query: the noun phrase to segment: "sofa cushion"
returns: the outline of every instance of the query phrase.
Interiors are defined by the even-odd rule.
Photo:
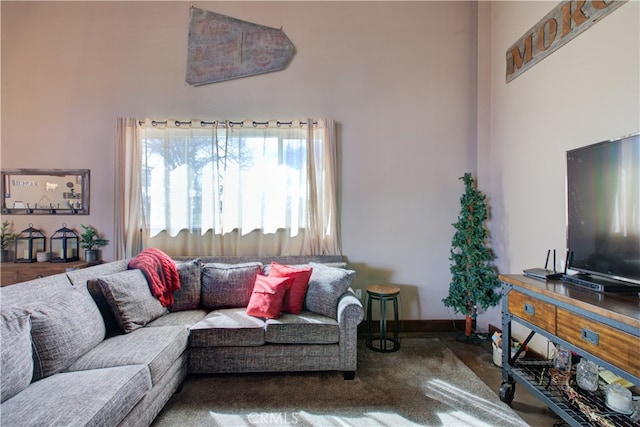
[[[344,370],[341,353],[343,349],[339,345],[311,344],[305,345],[271,344],[262,346],[248,347],[240,349],[233,347],[199,348],[190,349],[188,369],[190,373],[207,373],[276,372],[312,371]],[[279,398],[279,390],[273,390],[274,398]],[[355,364],[351,369],[355,371]]]
[[[332,267],[344,269],[349,265],[345,262],[323,262],[309,261],[309,263],[300,263],[284,264],[280,264],[293,268],[298,269],[302,269],[311,267],[311,263],[319,263],[323,265],[328,267]],[[271,264],[268,264],[263,267],[263,275],[270,275],[271,268]]]
[[[262,272],[262,264],[258,262],[250,262],[252,263],[230,264],[208,263],[203,265],[202,278],[202,291],[201,302],[203,307],[209,309],[240,307],[247,307],[256,278],[256,276]]]
[[[163,327],[147,327],[136,330],[130,333],[108,338],[93,349],[82,356],[73,364],[67,368],[65,372],[70,372],[130,365],[144,365],[148,367],[153,385],[162,376],[187,348],[188,336],[188,330],[181,326],[165,326]]]
[[[268,276],[279,277],[288,277],[292,278],[292,283],[283,300],[281,311],[296,314],[300,314],[302,311],[309,280],[312,272],[312,267],[308,266],[300,268],[296,268],[291,266],[282,265],[272,261]]]
[[[187,330],[204,318],[209,312],[205,310],[185,310],[187,311],[170,312],[147,324],[145,327],[172,326],[184,326]]]
[[[209,313],[206,317],[191,328],[189,340],[191,347],[213,347],[236,346],[259,346],[265,344],[264,335],[264,320],[246,314],[246,308],[241,308],[221,309]]]
[[[31,334],[31,324],[29,315],[23,310],[9,307],[7,310],[3,310],[0,314],[1,360],[0,371],[2,374],[2,380],[0,386],[1,401],[3,402],[23,390],[30,384],[33,374],[33,363]]]
[[[202,266],[199,258],[189,261],[176,263],[177,268],[180,281],[180,289],[174,291],[174,303],[168,309],[173,312],[198,309],[200,305],[201,289],[201,278]]]
[[[54,275],[19,283],[9,286],[4,286],[0,288],[0,295],[2,307],[7,307],[14,306],[23,307],[36,301],[52,301],[56,300],[58,295],[65,293],[74,288],[65,273]]]
[[[104,276],[121,272],[127,270],[128,260],[119,260],[102,264],[94,266],[70,271],[65,274],[74,286],[78,286],[85,285],[89,291],[104,319],[107,337],[122,333],[114,314],[97,281],[97,278]]]
[[[307,310],[333,318],[337,320],[337,303],[340,297],[350,286],[355,276],[355,271],[340,268],[332,267],[317,263],[309,263],[313,269],[310,279],[305,300],[305,306]]]
[[[274,261],[284,265],[295,265],[308,264],[309,262],[332,263],[344,262],[344,257],[341,255],[307,255],[277,256],[263,256],[255,255],[251,256],[233,255],[222,256],[200,255],[202,263],[222,263],[233,264],[251,262],[260,262],[265,264],[265,269],[268,268],[270,263]],[[175,261],[183,261],[193,259],[193,256],[171,256]]]
[[[98,308],[105,324],[105,335],[108,337],[122,333],[122,330],[119,325],[115,315],[109,303],[103,293],[97,279],[89,279],[87,282],[87,288]]]
[[[256,280],[246,311],[248,315],[270,319],[275,319],[279,317],[285,294],[291,288],[292,278],[288,277],[270,277],[261,275],[257,275]]]
[[[128,333],[145,325],[151,321],[168,312],[167,308],[161,305],[160,301],[152,295],[144,274],[139,270],[133,269],[97,278],[97,281],[115,316],[117,322],[121,329]]]
[[[180,393],[179,388],[187,375],[187,370],[189,354],[185,352],[179,358],[159,380],[154,384],[152,388],[125,417],[118,427],[133,427],[140,426],[147,427],[152,425],[155,419],[175,393]],[[188,426],[188,422],[182,422],[180,425]],[[176,398],[180,398],[181,394],[177,394]]]
[[[68,291],[57,295],[54,301],[44,302],[40,301],[29,304],[25,307],[31,318],[31,332],[33,344],[34,373],[33,380],[35,381],[61,371],[103,340],[105,336],[105,326],[99,311],[85,286],[70,287]]]
[[[334,319],[315,313],[309,311],[305,311],[298,315],[283,313],[279,319],[268,319],[266,322],[265,337],[265,341],[269,343],[286,344],[329,344],[338,343],[340,338],[340,334],[338,322]]]
[[[78,269],[67,272],[66,274],[71,282],[75,286],[82,285],[86,285],[88,280],[103,276],[114,274],[127,270],[128,262],[130,260],[124,259],[126,260],[119,260],[101,264],[85,268]]]
[[[105,369],[67,373],[59,373],[31,384],[28,388],[2,404],[0,424],[4,426],[116,426],[144,395],[151,387],[149,371],[143,364]]]

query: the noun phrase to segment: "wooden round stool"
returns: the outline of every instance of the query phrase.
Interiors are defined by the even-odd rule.
[[[400,288],[389,285],[375,285],[367,288],[367,310],[368,334],[366,344],[369,349],[380,352],[394,352],[400,349],[400,344],[398,338],[398,296],[400,292]],[[372,330],[372,303],[376,300],[380,302],[380,328],[379,335],[374,336]],[[394,305],[394,332],[392,338],[387,337],[386,303],[391,300]]]

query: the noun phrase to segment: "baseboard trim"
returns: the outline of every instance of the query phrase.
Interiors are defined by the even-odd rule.
[[[457,320],[436,319],[434,320],[402,320],[398,321],[398,328],[399,332],[449,332],[464,331],[465,319]],[[360,332],[368,332],[368,322],[365,320],[359,325],[358,330]],[[371,325],[373,332],[379,332],[379,328],[380,324],[378,320],[374,320]],[[390,332],[394,330],[394,320],[387,320],[387,331]]]

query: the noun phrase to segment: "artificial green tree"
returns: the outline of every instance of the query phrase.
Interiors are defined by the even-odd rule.
[[[470,173],[466,173],[460,179],[465,183],[465,191],[460,200],[461,207],[457,222],[453,225],[455,230],[450,251],[450,270],[452,277],[449,289],[449,295],[442,300],[445,306],[453,308],[455,312],[466,316],[465,330],[464,335],[460,335],[458,340],[472,342],[479,345],[480,340],[475,334],[475,322],[478,308],[486,309],[496,305],[501,300],[500,283],[495,269],[491,263],[495,259],[495,255],[487,245],[488,233],[484,225],[488,217],[488,208],[485,195],[476,188],[475,181]]]

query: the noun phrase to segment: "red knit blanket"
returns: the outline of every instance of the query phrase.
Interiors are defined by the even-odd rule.
[[[151,292],[160,302],[165,307],[173,305],[174,301],[173,291],[180,289],[180,280],[175,262],[166,254],[160,250],[155,248],[149,248],[143,250],[130,261],[128,265],[128,269],[140,269],[147,279]]]

